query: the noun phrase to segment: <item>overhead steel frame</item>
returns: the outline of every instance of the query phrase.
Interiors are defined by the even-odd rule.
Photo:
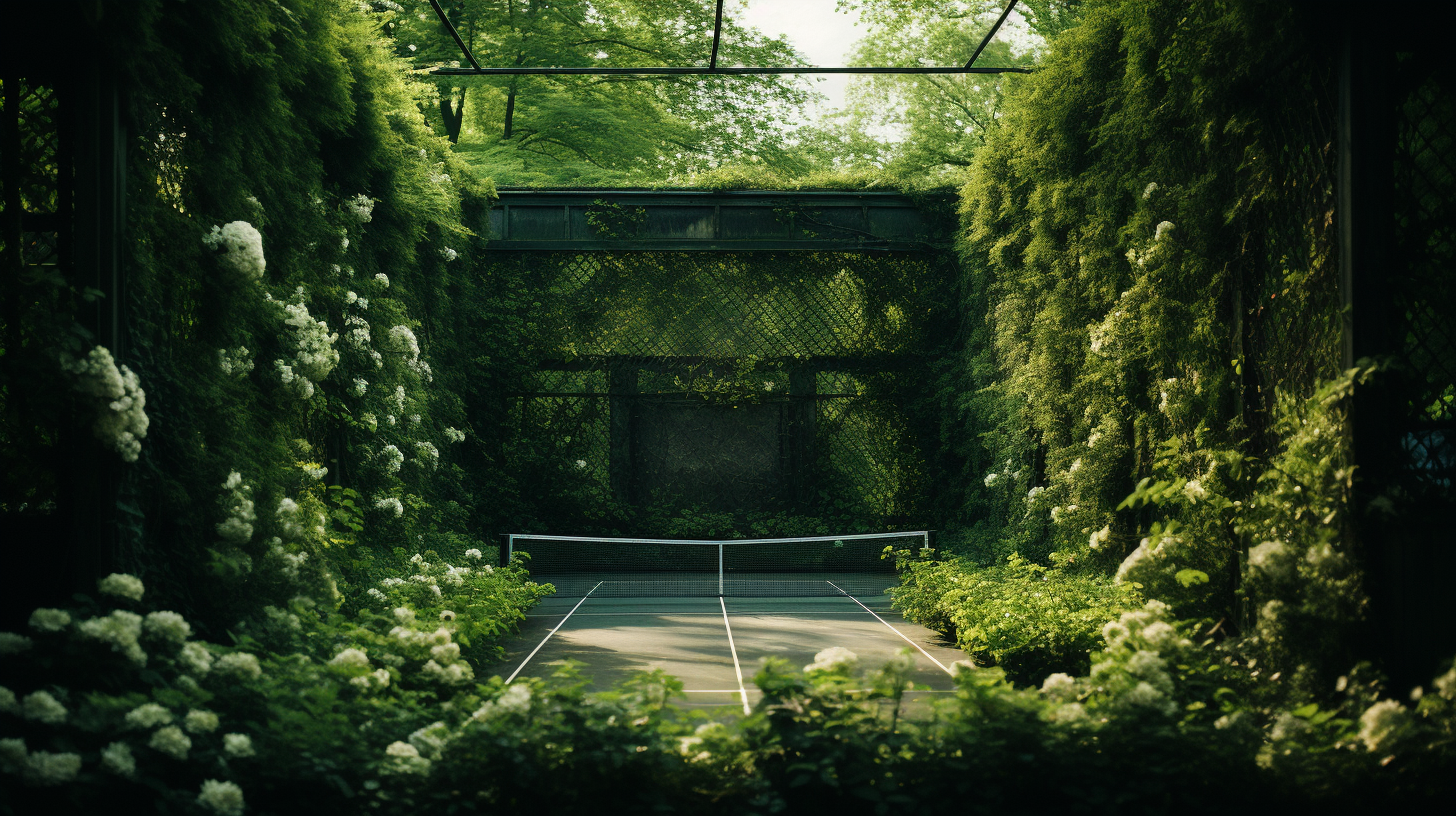
[[[712,47],[708,67],[664,66],[634,67],[481,67],[437,0],[430,0],[431,6],[470,64],[470,68],[441,67],[430,70],[429,74],[444,76],[572,75],[607,76],[619,75],[640,76],[732,76],[824,74],[903,75],[1031,73],[1032,69],[1017,67],[978,67],[974,64],[1002,27],[1019,0],[1011,0],[964,66],[913,66],[829,67],[803,66],[738,67],[721,67],[717,65],[721,31],[723,0],[717,0]]]

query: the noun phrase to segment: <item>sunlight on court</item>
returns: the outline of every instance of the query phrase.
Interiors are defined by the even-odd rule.
[[[816,653],[832,646],[846,647],[859,656],[862,668],[875,669],[903,648],[914,647],[913,696],[948,692],[954,689],[948,667],[965,656],[935,632],[904,620],[890,609],[885,595],[857,598],[842,595],[837,597],[701,598],[550,597],[532,613],[503,661],[486,672],[503,676],[547,676],[568,661],[577,661],[591,691],[605,691],[637,672],[660,669],[683,680],[686,698],[680,704],[696,708],[753,706],[760,696],[751,679],[765,657],[784,657],[796,670],[812,662]]]

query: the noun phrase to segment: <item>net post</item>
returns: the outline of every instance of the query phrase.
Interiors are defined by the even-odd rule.
[[[923,548],[930,549],[936,548],[938,541],[938,530],[927,530],[924,534]]]
[[[499,551],[499,566],[504,568],[509,566],[513,548],[514,534],[503,533],[498,535],[500,541],[498,549]]]
[[[718,550],[718,576],[719,592],[718,594],[720,598],[724,596],[724,559],[723,544],[719,543],[717,548]]]

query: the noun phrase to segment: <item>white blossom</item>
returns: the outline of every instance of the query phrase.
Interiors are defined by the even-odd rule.
[[[0,686],[0,713],[15,714],[20,714],[20,707],[14,692],[5,686]]]
[[[844,647],[835,646],[827,648],[817,653],[814,658],[814,662],[804,667],[804,672],[817,671],[832,671],[840,669],[851,669],[858,661],[857,655]]]
[[[394,445],[390,444],[385,446],[381,451],[381,455],[385,461],[385,469],[390,473],[397,473],[400,469],[404,461],[404,454]]]
[[[126,714],[125,721],[129,727],[142,729],[151,728],[155,726],[170,724],[172,720],[172,714],[168,709],[156,703],[144,703]]]
[[[221,251],[220,263],[235,272],[246,280],[256,280],[263,276],[266,266],[261,235],[252,225],[244,221],[233,221],[221,227],[213,226],[211,232],[202,239],[206,246],[215,251]]]
[[[241,475],[235,471],[231,471],[223,487],[229,493],[226,500],[228,516],[215,527],[218,534],[224,541],[239,545],[247,543],[251,538],[254,530],[253,523],[257,519],[251,495],[251,488],[243,482]]]
[[[196,674],[205,675],[210,671],[213,661],[211,652],[202,643],[193,642],[184,644],[178,656],[178,660],[187,669]]]
[[[342,209],[360,223],[369,223],[372,219],[372,212],[375,202],[365,195],[359,194],[346,199],[342,203]]]
[[[464,551],[464,556],[476,560],[481,560],[483,557],[482,551],[477,548],[471,548]]]
[[[50,608],[38,608],[32,612],[29,621],[29,626],[36,631],[50,633],[61,632],[69,626],[72,620],[70,614],[65,610]]]
[[[196,800],[202,806],[222,816],[241,816],[245,808],[243,792],[238,785],[229,781],[207,780],[202,783],[200,792]]]
[[[447,685],[458,685],[474,679],[473,671],[468,663],[462,661],[443,666],[432,658],[426,662],[422,668],[423,672],[432,679]]]
[[[139,666],[145,666],[147,662],[147,655],[140,647],[138,641],[142,632],[143,624],[143,616],[123,610],[115,610],[108,616],[83,621],[77,625],[76,630],[81,637],[100,641],[109,644],[114,652],[121,653],[133,663]]]
[[[453,249],[446,247],[439,252],[446,262],[450,262],[454,260],[458,257],[458,253]]]
[[[118,452],[125,462],[135,462],[139,457],[142,439],[146,436],[150,420],[145,412],[146,394],[140,386],[138,377],[125,365],[117,366],[109,350],[102,346],[96,346],[80,361],[63,357],[61,366],[75,377],[74,389],[97,399],[97,417],[93,424],[93,434],[104,443]]]
[[[19,654],[29,649],[34,645],[30,637],[10,632],[0,632],[0,655],[10,655]]]
[[[1107,543],[1111,536],[1110,523],[1099,530],[1091,534],[1089,538],[1089,545],[1091,549],[1100,549],[1103,545]]]
[[[224,348],[218,349],[219,367],[224,375],[242,377],[251,372],[255,366],[250,352],[244,345],[233,349]]]
[[[210,733],[216,730],[220,724],[219,716],[211,711],[196,709],[191,709],[184,718],[184,725],[186,730],[195,734]]]
[[[0,769],[10,773],[18,773],[23,770],[28,760],[28,751],[22,738],[0,738]]]
[[[144,628],[147,634],[159,639],[181,644],[191,635],[191,627],[180,614],[169,611],[157,611],[147,614],[144,623]]]
[[[380,770],[385,773],[396,774],[412,774],[423,775],[428,773],[431,764],[430,760],[420,756],[418,750],[408,742],[397,741],[386,747],[386,763]]]
[[[375,505],[376,509],[392,511],[396,518],[401,517],[404,511],[402,503],[398,498],[390,497],[384,497],[376,500]]]
[[[439,456],[439,452],[435,445],[427,441],[415,442],[416,454],[418,459],[428,465],[432,469],[438,464]]]
[[[1166,234],[1170,233],[1175,229],[1175,225],[1170,221],[1165,220],[1159,223],[1155,229],[1154,241],[1157,242],[1162,240]]]
[[[1373,752],[1387,750],[1410,717],[1410,713],[1400,702],[1393,700],[1384,700],[1374,704],[1363,713],[1359,720],[1359,738],[1365,745],[1368,750]]]
[[[1160,186],[1155,182],[1150,182],[1145,188],[1141,197],[1145,200],[1151,197],[1157,190]]]
[[[262,670],[257,657],[248,653],[237,652],[224,655],[216,661],[213,668],[218,674],[243,679],[259,679],[262,675]]]
[[[482,721],[502,714],[523,714],[529,712],[532,694],[530,686],[524,683],[516,683],[508,687],[499,697],[483,704],[472,716],[473,720]]]
[[[244,758],[254,756],[254,750],[250,735],[238,733],[229,733],[223,735],[223,750],[226,755],[233,758]]]
[[[179,760],[186,760],[192,745],[192,741],[180,728],[174,725],[170,725],[161,728],[154,732],[148,743],[148,747]]]
[[[304,303],[293,303],[282,306],[287,316],[283,323],[293,328],[293,334],[296,347],[293,362],[297,375],[316,381],[326,378],[338,363],[340,358],[338,351],[333,347],[338,338],[338,334],[331,334],[324,320],[314,320]]]
[[[124,742],[117,741],[111,743],[100,751],[101,765],[104,770],[123,777],[133,777],[136,770],[136,761],[129,745]]]
[[[447,427],[445,430],[445,434],[448,441],[452,443],[456,443],[463,442],[466,437],[466,433],[451,427]]]
[[[124,573],[114,573],[98,581],[98,592],[125,598],[134,601],[140,601],[145,591],[143,583],[137,577]]]
[[[1076,687],[1074,678],[1064,673],[1054,673],[1046,677],[1041,688],[1042,693],[1053,700],[1069,700],[1076,696]]]
[[[382,602],[387,602],[387,597],[379,589],[375,588],[368,589],[366,594],[377,601]]]
[[[363,378],[353,378],[353,395],[362,397],[366,394],[368,387],[368,381]]]
[[[21,700],[22,715],[26,719],[49,725],[58,725],[64,723],[68,715],[68,710],[47,691],[35,691]]]
[[[42,786],[59,785],[73,780],[79,772],[82,764],[81,756],[74,753],[54,753],[37,751],[29,755],[24,775],[30,783]]]
[[[368,669],[371,665],[367,655],[363,650],[356,648],[349,648],[340,652],[329,661],[330,666],[347,669]]]

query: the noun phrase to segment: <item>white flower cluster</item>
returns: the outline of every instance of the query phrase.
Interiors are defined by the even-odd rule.
[[[349,346],[361,351],[368,349],[372,340],[369,323],[361,317],[354,315],[349,315],[344,318],[347,329],[345,339]]]
[[[300,571],[308,558],[308,552],[291,553],[284,547],[281,539],[275,537],[270,539],[269,557],[278,564],[279,571],[290,581],[300,581]]]
[[[455,260],[458,256],[458,252],[455,250],[445,246],[440,252],[441,256],[447,263]]]
[[[148,747],[179,760],[186,760],[192,746],[192,741],[180,728],[174,725],[169,725],[154,731],[148,743]]]
[[[202,806],[222,816],[240,816],[244,813],[245,805],[243,791],[239,786],[229,781],[207,780],[202,783],[201,790],[196,800]]]
[[[229,733],[223,736],[224,754],[232,758],[245,758],[254,756],[255,752],[249,734]]]
[[[244,221],[233,221],[221,227],[213,226],[211,233],[203,237],[203,243],[211,249],[222,252],[221,263],[248,281],[262,278],[266,265],[263,251],[261,234],[250,224]]]
[[[326,477],[328,473],[328,467],[310,464],[302,468],[305,474],[311,479],[316,481],[320,481]]]
[[[372,219],[372,212],[376,202],[362,193],[342,201],[342,210],[359,223],[369,223]]]
[[[858,656],[847,648],[835,646],[825,649],[817,653],[814,658],[814,662],[805,666],[803,670],[807,673],[813,671],[851,671],[858,661]]]
[[[380,769],[382,773],[398,775],[423,775],[428,774],[431,763],[429,759],[420,756],[418,749],[409,743],[401,741],[396,741],[386,748],[386,762]]]
[[[98,414],[93,426],[93,431],[97,438],[120,454],[124,461],[135,462],[139,456],[142,440],[147,434],[149,419],[145,411],[146,396],[135,373],[124,365],[118,368],[109,350],[102,346],[96,346],[81,361],[63,359],[63,367],[76,378],[74,384],[76,390],[96,398]]]
[[[458,430],[452,427],[447,427],[445,430],[445,435],[448,441],[452,443],[459,443],[464,441],[466,437],[466,433],[464,431]]]
[[[53,633],[64,631],[70,625],[72,618],[66,610],[47,608],[39,608],[34,610],[28,621],[30,627],[38,632]]]
[[[275,365],[284,384],[291,387],[306,399],[314,394],[314,383],[327,377],[339,362],[340,356],[334,345],[338,338],[337,334],[330,334],[326,322],[313,319],[304,303],[291,303],[282,306],[287,316],[284,321],[285,325],[292,327],[296,346],[295,353],[291,363],[280,360],[275,361]]]
[[[374,505],[376,509],[392,511],[397,519],[402,516],[404,509],[400,499],[393,497],[383,497],[376,500]]]
[[[436,446],[427,441],[420,441],[415,443],[416,453],[418,461],[425,463],[433,470],[437,465],[439,458],[439,452]]]
[[[497,716],[511,714],[524,714],[528,712],[531,704],[532,694],[530,686],[523,683],[516,683],[511,685],[495,699],[485,702],[472,716],[472,720],[481,721],[490,719]]]
[[[140,601],[146,591],[140,579],[126,573],[114,573],[98,581],[98,589],[100,593],[128,599],[134,601]]]
[[[388,289],[390,285],[390,281],[386,273],[376,273],[373,277],[376,282],[380,284],[384,288]]]
[[[311,533],[316,536],[324,536],[326,519],[322,512],[316,512],[310,520],[299,505],[293,499],[282,497],[275,513],[275,518],[285,536],[291,539],[300,539]],[[326,474],[327,470],[319,467]]]
[[[381,455],[385,461],[384,466],[388,473],[398,473],[404,461],[404,455],[396,446],[391,444],[384,447],[381,451]]]
[[[61,725],[67,720],[68,710],[47,691],[36,691],[21,700],[22,715],[25,719],[49,725]]]
[[[356,396],[362,397],[367,393],[369,382],[363,378],[357,377],[353,379],[353,384],[352,393]]]
[[[138,642],[143,629],[143,619],[140,615],[123,610],[113,610],[110,615],[80,622],[77,626],[77,631],[81,637],[102,642],[110,645],[113,651],[121,654],[138,666],[145,666],[149,657],[141,648]]]
[[[155,611],[148,614],[144,620],[143,627],[147,635],[155,639],[180,645],[184,643],[191,634],[190,624],[180,614],[169,611]]]
[[[219,366],[224,375],[242,377],[253,371],[255,366],[250,352],[244,345],[233,349],[223,348],[218,350]]]
[[[254,504],[251,498],[251,487],[244,483],[239,472],[231,471],[222,487],[227,493],[225,501],[227,515],[223,522],[216,525],[216,531],[223,540],[236,545],[246,544],[251,538],[254,530],[253,523],[257,520]]]
[[[74,780],[81,768],[81,756],[74,753],[29,752],[22,738],[0,738],[0,770],[21,776],[31,784],[41,786],[59,785]]]
[[[1094,550],[1099,549],[1109,541],[1111,536],[1110,523],[1099,530],[1091,534],[1089,538],[1089,547]]]
[[[129,778],[135,776],[136,766],[135,758],[128,743],[118,741],[111,743],[100,752],[101,765],[104,770],[122,777]]]
[[[19,654],[33,647],[33,641],[25,636],[10,632],[0,632],[0,656]]]
[[[390,351],[403,356],[406,367],[420,375],[428,381],[432,380],[432,373],[428,364],[420,359],[420,347],[416,336],[409,327],[402,325],[396,325],[389,330]],[[397,401],[398,409],[402,412],[404,408],[403,399],[403,388],[399,387]]]
[[[262,669],[257,657],[249,653],[235,652],[224,655],[215,662],[213,670],[220,675],[246,680],[254,680],[262,677]]]
[[[220,720],[217,714],[208,710],[191,709],[184,718],[184,725],[187,731],[196,734],[212,733],[220,726]]]

